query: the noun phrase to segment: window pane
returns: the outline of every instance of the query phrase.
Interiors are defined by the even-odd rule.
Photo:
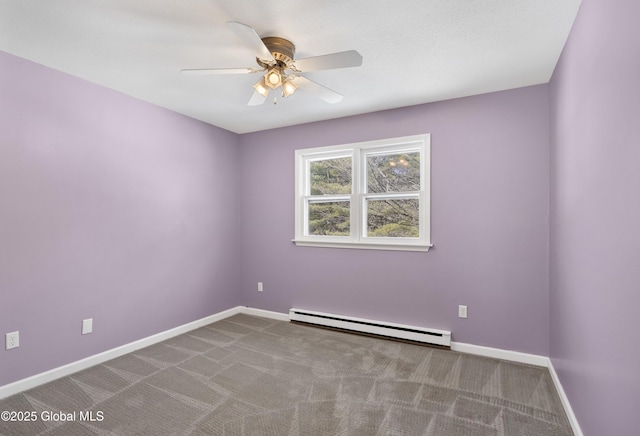
[[[406,152],[408,153],[367,155],[367,186],[368,192],[373,193],[420,191],[420,152]]]
[[[329,159],[310,162],[310,195],[323,195],[346,194],[351,194],[352,172],[352,157],[344,157],[346,158]]]
[[[367,236],[372,237],[419,237],[419,199],[388,199],[384,200],[367,200]]]
[[[350,201],[322,202],[317,202],[309,201],[309,235],[349,236],[350,232]]]

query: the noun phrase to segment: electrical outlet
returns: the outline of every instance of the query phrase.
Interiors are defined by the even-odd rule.
[[[90,319],[86,319],[82,321],[82,335],[92,333],[92,326],[93,320],[92,318]]]
[[[6,350],[8,350],[19,347],[19,331],[15,331],[15,332],[8,333],[5,335],[6,343]]]
[[[467,306],[465,305],[459,305],[459,318],[467,318]]]
[[[258,282],[258,286],[257,288],[258,292],[263,292],[263,282]]]

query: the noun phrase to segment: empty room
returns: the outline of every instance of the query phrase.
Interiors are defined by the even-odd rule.
[[[198,435],[637,436],[640,399],[640,319],[634,306],[640,303],[640,4],[632,0],[429,0],[320,2],[201,0],[171,1],[1,0],[0,5],[0,335],[0,435]]]

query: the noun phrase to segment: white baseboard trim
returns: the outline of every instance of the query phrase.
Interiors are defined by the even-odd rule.
[[[168,330],[94,355],[88,357],[50,370],[0,387],[0,399],[2,399],[71,374],[132,352],[137,350],[163,341],[179,335],[229,317],[239,313],[246,313],[246,307],[238,306],[212,315]]]
[[[494,358],[515,362],[545,367],[549,367],[550,363],[549,358],[545,356],[507,350],[456,342],[451,342],[451,349],[454,351]]]
[[[549,360],[549,370],[554,384],[559,395],[572,429],[575,436],[583,436],[583,433],[580,427],[576,417],[569,402],[568,398],[562,386],[558,376],[554,368],[551,360]]]
[[[249,315],[253,315],[276,320],[281,321],[289,321],[290,319],[288,313],[284,313],[276,312],[248,307],[241,307],[239,312]]]
[[[289,321],[289,314],[242,306],[238,306],[209,316],[139,340],[97,354],[71,363],[0,387],[0,400],[13,395],[107,361],[185,333],[240,313],[282,321]],[[575,436],[583,436],[582,432],[563,388],[549,358],[544,356],[469,344],[456,342],[452,342],[450,348],[454,351],[545,367],[549,369],[552,379],[561,399]]]

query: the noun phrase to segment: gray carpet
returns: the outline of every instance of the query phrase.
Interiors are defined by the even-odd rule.
[[[280,435],[316,435],[373,436],[378,435],[463,436],[568,436],[573,434],[547,369],[415,345],[354,335],[245,315],[237,315],[0,401],[0,411],[36,412],[36,421],[19,423],[0,421],[0,435],[214,435],[219,436]],[[41,420],[56,411],[71,413],[67,422]]]

